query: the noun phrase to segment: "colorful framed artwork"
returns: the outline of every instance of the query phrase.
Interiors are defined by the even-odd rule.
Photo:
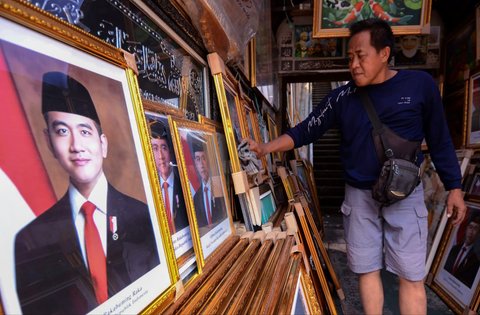
[[[184,194],[185,189],[182,185],[180,178],[181,173],[179,169],[175,151],[179,149],[174,147],[170,127],[169,129],[168,118],[164,113],[171,110],[168,106],[161,106],[152,102],[144,101],[145,115],[147,123],[154,160],[154,169],[158,177],[158,183],[154,186],[159,188],[158,195],[160,195],[167,220],[167,227],[171,238],[181,280],[187,283],[197,272],[197,262],[192,240],[190,226]]]
[[[183,173],[181,177],[183,185],[187,190],[185,195],[188,201],[187,205],[193,222],[192,231],[196,253],[200,253],[202,269],[207,258],[230,236],[234,234],[229,198],[226,183],[225,174],[223,170],[215,128],[210,126],[169,116],[169,121],[174,134],[175,145],[179,148],[177,158]]]
[[[390,6],[389,3],[377,0],[344,2],[340,1],[314,0],[313,37],[347,37],[349,33],[348,27],[353,23],[359,20],[376,17],[385,20],[390,24],[395,35],[416,34],[429,33],[431,9],[431,0],[407,1]]]
[[[4,0],[0,9],[0,93],[4,102],[1,129],[1,147],[10,149],[1,157],[2,186],[11,191],[6,209],[16,209],[15,213],[2,210],[2,248],[8,249],[1,259],[0,292],[4,313],[102,313],[115,312],[136,313],[160,310],[173,300],[178,275],[172,244],[163,223],[166,219],[160,209],[160,201],[153,192],[154,178],[152,154],[147,140],[147,131],[137,82],[132,70],[128,69],[121,51],[58,19],[44,13],[28,3]]]
[[[468,313],[469,312],[476,313],[480,302],[480,274],[479,270],[480,262],[479,258],[480,246],[480,204],[467,201],[467,212],[464,220],[457,226],[449,225],[445,233],[432,267],[432,274],[433,278],[430,286],[445,302],[456,314]]]
[[[195,49],[196,45],[195,41],[189,43],[179,36],[180,31],[174,29],[160,18],[145,2],[122,0],[118,1],[106,0],[93,0],[66,2],[59,0],[38,0],[31,3],[56,16],[74,25],[116,47],[121,48],[135,55],[135,61],[139,72],[138,79],[142,98],[158,103],[183,110],[188,119],[195,120],[198,114],[209,115],[207,107],[208,93],[208,77],[206,60],[201,55],[203,51]]]
[[[471,76],[469,84],[469,91],[468,106],[467,113],[468,111],[467,128],[467,136],[466,134],[467,141],[466,145],[471,148],[480,147],[480,73],[477,73]]]

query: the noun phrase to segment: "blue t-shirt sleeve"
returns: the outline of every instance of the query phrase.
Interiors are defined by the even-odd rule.
[[[307,118],[292,128],[286,131],[286,134],[292,138],[294,142],[294,147],[297,148],[315,141],[321,137],[335,122],[337,102],[336,102],[338,91],[338,89],[331,92],[325,97],[322,100],[318,106],[311,112]]]
[[[456,188],[461,188],[461,182],[462,178],[458,161],[448,127],[446,121],[440,94],[435,82],[429,77],[424,80],[426,93],[425,101],[423,111],[423,125],[425,138],[432,160],[446,190],[450,190]]]

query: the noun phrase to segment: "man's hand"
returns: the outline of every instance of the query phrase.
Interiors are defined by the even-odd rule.
[[[256,154],[257,158],[260,158],[269,152],[266,151],[265,144],[263,143],[258,143],[254,140],[250,138],[247,140],[249,147],[250,151],[254,152]]]
[[[459,188],[450,190],[447,201],[447,217],[452,219],[452,224],[457,225],[462,222],[465,216],[466,210],[467,209],[463,199],[463,193]]]

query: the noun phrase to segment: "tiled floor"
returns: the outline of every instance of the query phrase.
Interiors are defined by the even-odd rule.
[[[358,276],[349,270],[347,266],[347,262],[343,229],[342,218],[340,214],[337,216],[326,216],[324,219],[325,235],[324,239],[328,252],[331,261],[346,297],[342,304],[337,297],[335,297],[338,313],[348,315],[363,314],[358,292]],[[383,284],[385,292],[384,303],[384,315],[399,314],[398,301],[398,281],[396,276],[386,271],[382,271]],[[427,294],[427,314],[434,315],[454,314],[436,294],[427,286],[426,288]]]

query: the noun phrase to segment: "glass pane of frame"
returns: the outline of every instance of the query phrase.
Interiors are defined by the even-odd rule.
[[[28,5],[12,1],[0,8],[0,93],[5,103],[4,110],[12,113],[2,116],[2,147],[8,147],[8,154],[1,154],[2,187],[7,187],[12,193],[5,209],[16,209],[15,214],[3,210],[2,238],[2,246],[10,247],[9,254],[2,254],[0,284],[4,313],[95,313],[120,312],[138,313],[147,308],[156,308],[171,299],[176,279],[171,243],[158,223],[164,218],[156,209],[159,202],[152,192],[151,154],[142,140],[146,133],[136,78],[131,70],[127,70],[120,51],[42,13],[37,9]],[[94,204],[94,219],[100,241],[98,249],[106,254],[102,292],[95,291],[89,268],[89,243],[83,237],[89,234],[81,208],[86,199]]]
[[[177,158],[183,171],[182,180],[188,191],[186,195],[188,199],[187,205],[194,223],[193,229],[197,254],[201,252],[202,261],[206,260],[228,237],[234,233],[229,198],[225,182],[225,175],[220,158],[219,148],[214,127],[171,117],[169,117],[170,125],[174,132],[174,140],[180,154]]]

